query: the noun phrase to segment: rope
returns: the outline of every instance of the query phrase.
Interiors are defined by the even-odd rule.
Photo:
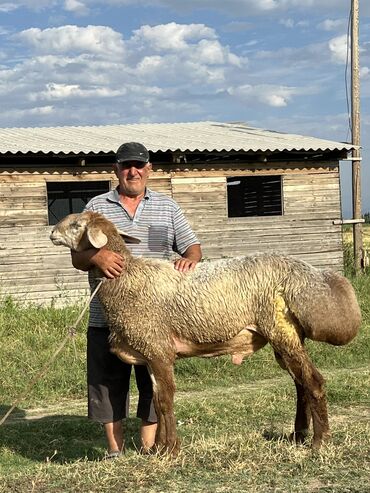
[[[23,393],[19,395],[14,403],[0,421],[0,426],[5,422],[8,417],[19,403],[20,403],[29,392],[38,380],[44,375],[51,364],[62,350],[68,341],[68,340],[73,338],[76,334],[76,329],[78,325],[82,319],[85,313],[88,308],[91,301],[97,293],[101,286],[104,280],[100,280],[99,284],[97,286],[91,295],[88,301],[85,305],[74,325],[70,327],[67,335],[54,353],[50,359],[42,368],[31,381],[26,389]]]

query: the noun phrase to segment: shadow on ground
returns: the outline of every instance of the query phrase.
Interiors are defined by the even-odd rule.
[[[9,420],[15,416],[18,418],[25,418],[26,414],[26,413],[23,409],[16,407],[12,410],[11,414],[7,417],[4,423],[5,423]],[[2,420],[11,408],[11,406],[10,405],[6,405],[0,404],[0,421]]]
[[[3,452],[9,456],[20,456],[31,461],[40,462],[66,463],[81,460],[99,460],[104,456],[106,448],[104,431],[102,425],[88,420],[86,416],[70,415],[57,415],[33,418],[27,418],[25,411],[17,408],[0,428],[0,457]],[[126,449],[138,449],[139,437],[139,421],[135,418],[126,420]],[[0,415],[3,416],[7,411],[4,406],[0,406]]]
[[[262,433],[263,438],[267,441],[277,442],[281,442],[281,441],[285,442],[289,442],[291,441],[288,434],[275,431],[276,430],[269,430],[265,429]]]

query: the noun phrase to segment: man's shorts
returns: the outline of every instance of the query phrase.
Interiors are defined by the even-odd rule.
[[[129,394],[130,378],[132,365],[124,363],[115,355],[110,352],[109,337],[109,328],[88,327],[87,336],[87,371],[88,393],[88,415],[90,419],[103,423],[116,422],[128,416],[129,412]],[[157,419],[153,403],[153,396],[152,383],[146,366],[140,365],[134,365],[137,386],[139,391],[139,397],[137,411],[137,417],[149,422],[156,423]]]

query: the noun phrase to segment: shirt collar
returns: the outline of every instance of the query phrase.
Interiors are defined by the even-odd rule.
[[[117,187],[109,192],[107,198],[109,201],[117,203],[120,203],[120,198],[118,190],[118,185]],[[150,199],[152,195],[152,191],[147,187],[146,186],[144,197],[144,199],[148,200]]]

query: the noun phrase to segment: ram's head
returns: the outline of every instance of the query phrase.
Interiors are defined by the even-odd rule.
[[[50,234],[50,238],[54,245],[60,245],[65,246],[74,251],[83,251],[93,247],[96,248],[102,248],[107,244],[109,235],[120,234],[126,243],[138,243],[141,241],[119,230],[108,220],[101,214],[89,211],[78,214],[71,214],[67,216],[54,226]]]

